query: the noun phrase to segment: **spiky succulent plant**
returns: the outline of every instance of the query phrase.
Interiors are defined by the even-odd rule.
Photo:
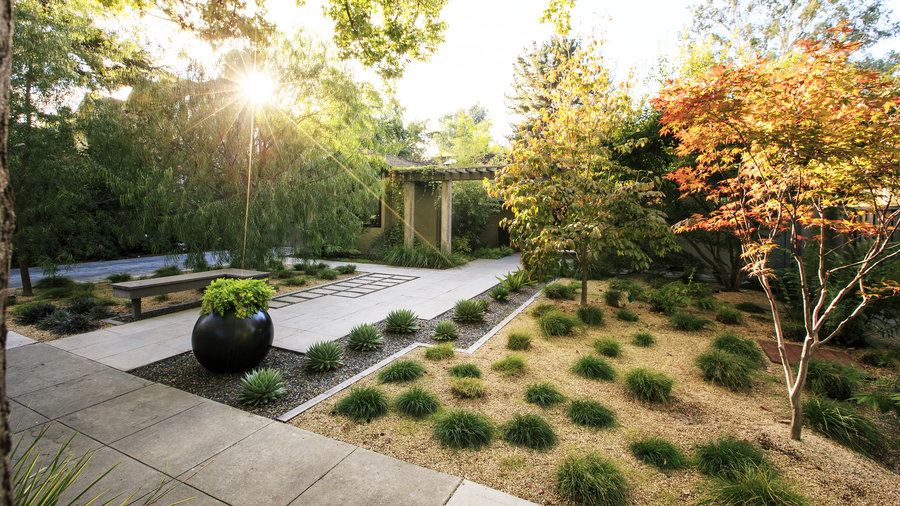
[[[383,346],[384,342],[382,335],[374,325],[370,324],[361,324],[352,328],[348,337],[348,347],[354,350],[361,351],[373,351]]]
[[[281,373],[277,369],[271,368],[261,368],[246,373],[241,380],[241,392],[239,396],[240,402],[253,406],[257,406],[269,403],[285,395],[286,391]]]
[[[343,364],[343,352],[341,348],[337,343],[330,341],[322,341],[314,344],[307,350],[306,357],[308,361],[306,367],[312,371],[317,372],[325,372],[333,370]]]

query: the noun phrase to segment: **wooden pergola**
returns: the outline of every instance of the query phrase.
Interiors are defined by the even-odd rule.
[[[404,245],[409,248],[413,247],[415,232],[414,216],[415,217],[414,198],[416,182],[441,182],[440,237],[441,251],[446,254],[451,254],[452,212],[452,181],[462,181],[481,180],[485,178],[493,178],[494,174],[502,165],[489,166],[458,167],[449,168],[442,166],[406,167],[393,167],[390,171],[391,178],[395,181],[403,184],[404,234]]]

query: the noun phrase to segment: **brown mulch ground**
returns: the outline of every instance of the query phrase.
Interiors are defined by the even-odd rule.
[[[848,353],[841,350],[818,348],[813,353],[812,358],[823,360],[833,360],[838,361],[847,366],[857,366]],[[781,365],[781,360],[778,349],[777,342],[765,339],[756,339],[758,343],[766,355],[772,362]],[[802,351],[802,345],[791,343],[785,343],[785,351],[790,363],[795,363],[799,362]]]

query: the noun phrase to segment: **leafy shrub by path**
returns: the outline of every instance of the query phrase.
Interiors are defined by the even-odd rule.
[[[714,339],[711,344],[712,348],[733,354],[744,358],[751,364],[757,366],[761,366],[765,364],[766,358],[761,349],[755,341],[730,332],[723,332]]]
[[[603,324],[604,315],[602,309],[595,306],[590,305],[581,307],[577,311],[577,316],[585,324],[593,326],[598,326]]]
[[[608,283],[609,289],[615,290],[627,293],[635,300],[646,300],[648,291],[646,287],[637,282],[622,278],[614,278]]]
[[[711,310],[715,309],[718,305],[718,303],[714,297],[703,297],[694,300],[694,306],[701,310]]]
[[[571,402],[567,409],[566,413],[569,419],[575,424],[592,428],[599,429],[610,427],[616,425],[616,418],[614,412],[597,401],[587,400],[576,400]]]
[[[514,331],[509,334],[507,341],[506,348],[515,351],[522,351],[530,348],[532,339],[531,335],[522,331]]]
[[[503,278],[498,277],[497,279],[500,280],[507,289],[512,292],[519,292],[521,289],[534,284],[534,282],[530,280],[526,271],[520,269],[516,271],[507,273]]]
[[[615,313],[619,320],[630,322],[636,322],[639,318],[637,314],[627,309],[621,309]]]
[[[735,309],[725,306],[719,308],[716,316],[716,320],[727,325],[742,325],[746,323],[746,320],[742,313]]]
[[[13,310],[13,314],[17,323],[24,325],[32,325],[53,313],[57,308],[53,304],[37,302],[31,302],[33,303],[23,304],[17,307]]]
[[[397,360],[383,369],[378,376],[379,381],[389,383],[413,381],[425,374],[426,370],[424,366],[419,362],[414,360]]]
[[[612,461],[596,453],[591,453],[579,458],[569,455],[557,469],[557,480],[560,493],[566,498],[574,503],[589,506],[616,506],[628,504],[628,484],[623,474]]]
[[[426,349],[424,354],[426,359],[433,360],[442,360],[454,356],[454,349],[451,343],[443,343]]]
[[[648,294],[647,299],[651,307],[651,311],[665,313],[663,314],[671,315],[677,312],[681,309],[688,306],[690,300],[687,296],[671,290],[660,288],[661,289],[651,290]]]
[[[695,454],[696,464],[699,471],[705,475],[719,477],[725,479],[732,479],[742,473],[748,465],[758,468],[771,468],[771,465],[762,452],[749,442],[736,439],[732,437],[722,437],[717,440],[706,443],[697,447]]]
[[[615,308],[619,308],[624,296],[621,291],[611,289],[604,292],[604,299],[606,304],[611,307]]]
[[[632,337],[631,343],[636,346],[644,347],[648,347],[655,344],[655,340],[652,335],[646,332],[638,332],[640,333],[635,333]]]
[[[33,284],[33,288],[41,290],[44,290],[56,288],[67,288],[76,285],[76,282],[69,278],[64,276],[49,276],[40,279]]]
[[[407,309],[392,310],[387,316],[385,320],[385,328],[387,332],[402,334],[410,334],[416,332],[419,327],[416,314],[412,311]]]
[[[295,276],[293,270],[285,269],[281,269],[270,273],[270,278],[283,279],[287,279]]]
[[[133,278],[131,274],[126,272],[117,273],[107,276],[107,281],[111,283],[118,283],[122,282],[131,281]]]
[[[597,353],[601,355],[614,358],[620,356],[622,352],[621,344],[613,338],[598,338],[593,342],[593,346]]]
[[[336,271],[340,274],[352,274],[356,272],[357,266],[353,264],[348,264],[346,265],[342,265],[335,268]]]
[[[712,321],[706,318],[684,313],[675,313],[670,318],[671,323],[676,329],[687,332],[691,332],[703,330],[712,324]]]
[[[182,274],[182,270],[178,266],[174,265],[166,266],[155,270],[151,277],[152,278],[158,278],[162,277],[173,276]]]
[[[475,301],[478,305],[483,313],[487,313],[489,309],[490,305],[490,302],[486,299],[476,299]]]
[[[646,437],[630,443],[629,447],[632,453],[638,460],[661,470],[672,470],[680,468],[685,464],[686,460],[684,456],[676,446],[666,439],[655,437]]]
[[[322,341],[314,344],[309,348],[306,354],[307,362],[306,367],[313,372],[325,372],[337,369],[343,362],[343,352],[340,346],[336,342],[328,341]]]
[[[495,300],[500,301],[507,301],[509,298],[509,289],[505,285],[501,284],[493,287],[489,292],[489,296]]]
[[[752,384],[750,373],[752,366],[745,358],[720,350],[711,350],[697,356],[695,362],[701,371],[703,379],[734,391],[747,390]]]
[[[449,369],[449,374],[454,377],[467,378],[481,378],[482,375],[480,369],[476,365],[472,364],[459,364],[454,366]]]
[[[454,322],[448,320],[437,322],[434,327],[432,336],[435,341],[447,341],[456,339],[458,335],[458,330]]]
[[[304,277],[295,276],[291,276],[283,280],[282,284],[289,286],[303,286],[307,283],[307,279]]]
[[[550,337],[566,336],[571,334],[573,330],[581,325],[578,319],[554,310],[546,313],[539,318],[538,322],[541,329],[545,336]]]
[[[753,302],[742,302],[735,305],[735,308],[741,311],[753,314],[765,314],[769,312],[769,308]]]
[[[586,355],[577,360],[572,368],[572,372],[587,379],[610,381],[615,378],[615,371],[604,359],[591,355]]]
[[[557,441],[557,437],[551,426],[540,416],[533,414],[519,415],[521,414],[515,414],[512,419],[505,423],[501,428],[503,435],[503,440],[512,445],[524,447],[535,450],[544,451],[553,447]]]
[[[660,403],[667,402],[670,396],[674,380],[665,374],[647,369],[641,368],[636,368],[628,371],[625,375],[625,387],[640,400],[645,402]]]
[[[457,301],[454,307],[453,318],[455,321],[463,323],[475,323],[482,322],[484,318],[484,310],[476,300],[463,299],[458,301]]]
[[[555,386],[548,382],[533,384],[526,388],[525,397],[526,402],[537,405],[543,408],[548,408],[564,401],[565,397]]]
[[[73,282],[67,278],[58,277],[54,278],[43,278],[46,279],[53,279],[57,280],[64,279],[68,280],[69,282],[60,286],[54,286],[44,289],[37,293],[37,300],[51,300],[68,298],[69,299],[75,299],[87,297],[92,297],[95,287],[93,283],[77,283]]]
[[[348,395],[335,404],[335,410],[337,413],[350,418],[357,422],[365,420],[370,420],[386,414],[388,410],[388,400],[384,393],[378,389],[373,387],[362,388],[354,387]]]
[[[575,290],[572,286],[557,282],[546,285],[543,289],[543,293],[550,299],[566,299],[570,300],[575,298]]]
[[[862,374],[853,367],[844,366],[836,361],[809,360],[806,382],[805,387],[812,393],[838,400],[847,400],[854,394]]]
[[[34,326],[41,330],[47,330],[59,335],[67,335],[83,333],[96,329],[100,326],[84,314],[74,313],[62,308],[57,308],[49,315],[39,320]]]
[[[241,380],[241,392],[239,396],[239,402],[252,406],[257,406],[266,404],[275,400],[286,394],[286,392],[281,372],[273,368],[261,368],[246,373]]]
[[[525,358],[520,355],[511,354],[505,357],[492,363],[491,368],[496,371],[497,371],[506,376],[517,376],[524,373],[526,364]]]
[[[743,470],[729,479],[718,479],[706,485],[704,494],[696,504],[701,505],[791,506],[805,506],[811,504],[807,498],[797,492],[791,484],[779,478],[777,472],[770,468],[765,467],[761,468],[750,465],[745,465]]]
[[[380,253],[379,259],[385,263],[405,267],[435,268],[444,269],[457,266],[466,263],[466,259],[458,254],[445,255],[440,251],[432,247],[422,246],[417,246],[413,248],[408,248],[401,246],[393,246],[386,249]]]
[[[556,310],[556,305],[547,303],[542,303],[534,307],[530,312],[531,315],[536,318],[540,318],[541,317],[548,312]]]
[[[352,328],[348,336],[348,347],[357,351],[373,351],[383,346],[384,342],[383,337],[376,326],[369,324],[361,324]]]
[[[871,420],[852,409],[830,400],[819,398],[812,398],[803,403],[804,420],[806,425],[838,443],[862,454],[877,458],[883,456],[887,450],[888,440]]]
[[[336,279],[338,275],[337,271],[331,268],[326,268],[318,271],[316,275],[319,279],[326,280],[332,280]]]
[[[486,387],[480,379],[471,377],[459,377],[451,380],[450,387],[452,393],[458,397],[468,399],[484,397],[487,391]]]
[[[405,415],[417,418],[421,418],[437,412],[440,406],[439,399],[432,393],[418,387],[414,387],[400,394],[395,401],[395,407],[397,411]]]
[[[435,425],[434,433],[437,440],[444,446],[454,449],[473,449],[477,450],[490,445],[494,432],[494,426],[489,418],[481,414],[461,410],[457,410],[449,413],[438,421]]]

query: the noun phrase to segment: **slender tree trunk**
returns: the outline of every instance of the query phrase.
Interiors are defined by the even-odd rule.
[[[7,151],[7,132],[9,116],[9,93],[12,50],[12,33],[13,23],[12,14],[13,0],[0,0],[0,482],[0,505],[12,506],[13,502],[10,461],[11,439],[9,420],[9,407],[6,388],[6,343],[7,339],[6,316],[6,294],[8,289],[11,252],[11,239],[14,227],[13,197],[9,177]]]
[[[589,264],[586,253],[586,248],[584,248],[581,253],[582,253],[581,264],[581,279],[582,283],[581,298],[581,306],[587,306],[588,278],[588,272]]]
[[[28,297],[33,296],[33,289],[30,277],[30,273],[28,267],[28,260],[25,255],[23,246],[21,244],[22,241],[20,237],[17,242],[21,243],[18,246],[18,267],[20,272],[20,276],[22,284],[22,295]]]

